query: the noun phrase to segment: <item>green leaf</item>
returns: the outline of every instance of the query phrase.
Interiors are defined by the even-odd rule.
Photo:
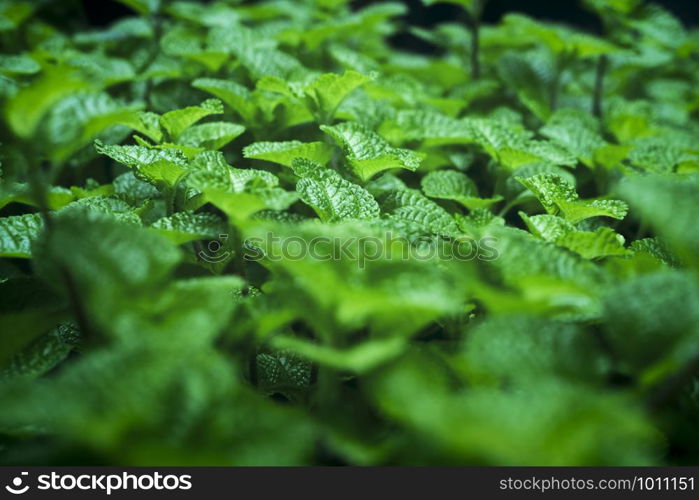
[[[28,185],[24,183],[18,183],[7,187],[9,188],[4,192],[0,198],[0,208],[11,203],[19,203],[37,207],[37,203],[33,196],[32,191]],[[75,196],[71,191],[65,188],[57,186],[52,186],[47,189],[46,193],[48,208],[55,210],[61,208],[74,200]]]
[[[573,186],[561,177],[554,174],[539,174],[534,176],[526,178],[517,177],[518,181],[533,193],[549,214],[562,214],[567,221],[574,224],[589,218],[603,216],[622,220],[628,212],[628,206],[625,202],[618,200],[580,200]]]
[[[134,225],[122,223],[112,218],[102,217],[92,217],[88,219],[84,209],[75,209],[56,216],[50,235],[46,234],[35,243],[34,252],[38,273],[67,297],[78,291],[91,321],[97,321],[103,330],[121,335],[134,335],[134,325],[128,323],[137,317],[139,306],[134,302],[136,297],[153,296],[153,290],[157,289],[169,275],[181,258],[180,251],[163,237]],[[66,272],[70,272],[71,280],[68,284],[64,278]]]
[[[622,396],[612,393],[600,393],[596,388],[546,377],[538,379],[537,383],[506,389],[482,385],[464,390],[453,389],[448,375],[435,360],[426,355],[406,358],[371,377],[368,386],[372,399],[383,415],[401,429],[410,429],[430,444],[425,459],[434,452],[454,463],[482,463],[547,465],[578,464],[637,464],[651,462],[655,431],[639,408]],[[596,440],[582,439],[590,434],[606,443],[608,439],[625,444],[607,448]],[[566,425],[559,427],[551,422],[576,422],[573,431]],[[411,442],[402,450],[415,450]]]
[[[576,229],[574,225],[559,217],[551,215],[542,215],[528,216],[520,211],[521,216],[533,234],[545,240],[566,248],[578,254],[587,259],[592,259],[613,256],[621,256],[628,255],[629,251],[624,247],[625,240],[621,235],[606,227],[600,227],[593,231],[584,231]]]
[[[190,173],[187,179],[187,184],[201,191],[205,191],[210,188],[234,192],[241,192],[247,190],[259,188],[269,188],[278,186],[280,180],[273,174],[266,171],[254,169],[238,169],[229,165],[221,152],[205,151],[196,156],[190,165]]]
[[[227,226],[224,221],[214,214],[185,212],[179,212],[170,216],[162,218],[153,223],[151,227],[177,245],[192,241],[206,239],[218,239],[221,234],[227,233]]]
[[[619,50],[614,44],[588,34],[579,33],[564,27],[555,25],[548,25],[520,14],[507,14],[504,19],[505,24],[512,30],[512,36],[520,37],[524,39],[529,39],[533,42],[542,42],[557,56],[572,54],[580,58],[587,58],[615,52]]]
[[[424,235],[437,234],[449,236],[457,236],[459,231],[454,218],[440,206],[422,195],[418,190],[399,190],[391,192],[383,198],[381,205],[390,220],[404,224],[403,230],[412,235]]]
[[[557,111],[553,114],[546,124],[539,132],[565,147],[586,165],[592,167],[596,151],[604,147],[606,143],[598,132],[596,123],[592,116],[582,114],[579,110],[566,109]]]
[[[272,353],[261,353],[256,356],[257,378],[257,385],[260,390],[269,395],[280,394],[293,398],[296,393],[305,391],[309,388],[311,381],[312,364],[304,357],[299,355],[288,349],[281,348]]]
[[[529,380],[536,384],[539,378],[549,376],[563,377],[588,383],[591,379],[602,382],[610,362],[602,353],[594,338],[576,325],[562,322],[552,321],[530,315],[496,315],[471,330],[464,346],[463,359],[464,368],[470,375],[488,379],[494,377],[501,378],[504,382],[514,383]]]
[[[35,82],[19,91],[6,105],[5,114],[7,120],[13,130],[19,137],[28,138],[33,135],[41,120],[50,108],[66,96],[89,88],[88,83],[82,80],[74,69],[59,66],[45,71]]]
[[[321,125],[321,130],[330,136],[343,149],[346,158],[356,175],[365,181],[382,171],[393,168],[401,168],[414,171],[420,166],[423,156],[410,150],[395,148],[391,146],[377,134],[353,122],[345,122],[334,126]]]
[[[494,225],[488,225],[483,236],[497,238],[491,244],[496,250],[496,257],[492,260],[491,265],[499,269],[505,282],[515,286],[521,285],[523,281],[532,277],[537,277],[572,283],[584,289],[589,289],[604,283],[607,277],[600,268],[576,255],[518,229]]]
[[[39,214],[25,214],[25,215],[0,218],[0,256],[5,257],[12,257],[31,258],[32,254],[31,249],[32,243],[36,238],[43,227],[43,220]]]
[[[161,0],[116,0],[121,3],[131,8],[140,14],[146,16],[153,13],[157,12],[161,4]]]
[[[524,56],[519,53],[507,53],[498,61],[498,68],[501,78],[514,89],[522,103],[534,113],[540,120],[547,120],[551,114],[550,97],[555,78],[553,69],[549,60],[537,54],[528,54]]]
[[[134,122],[140,105],[127,105],[114,100],[107,93],[78,93],[63,99],[52,108],[39,128],[44,134],[53,157],[59,161],[63,161],[71,155],[89,144],[96,138],[111,127],[124,124],[128,125]]]
[[[6,366],[0,369],[0,380],[23,378],[32,379],[40,376],[54,368],[66,359],[80,341],[80,332],[74,324],[64,323],[37,340],[10,359]]]
[[[23,55],[4,55],[0,56],[0,73],[12,75],[15,74],[34,74],[40,71],[41,67],[34,59],[27,55],[21,54]]]
[[[189,128],[179,136],[178,142],[184,146],[195,147],[202,147],[211,150],[216,150],[220,149],[240,135],[245,131],[245,127],[237,124],[225,122],[210,122],[205,124],[195,125]]]
[[[426,195],[433,198],[454,200],[472,210],[482,208],[486,208],[503,199],[501,196],[488,199],[479,198],[475,184],[463,173],[453,170],[439,170],[430,173],[421,179],[421,183],[423,191]]]
[[[405,340],[400,338],[393,338],[370,340],[345,350],[335,349],[309,342],[298,338],[281,336],[272,338],[272,345],[279,349],[283,349],[294,352],[306,359],[313,361],[322,365],[357,374],[363,374],[369,372],[399,356],[406,348]]]
[[[699,232],[695,220],[696,207],[695,200],[699,199],[699,183],[695,177],[686,178],[663,176],[650,176],[629,179],[619,184],[619,191],[629,202],[635,211],[648,223],[652,225],[660,236],[664,238],[675,253],[683,259],[694,265],[699,265]]]
[[[692,276],[675,271],[661,270],[661,271],[628,279],[612,287],[605,293],[604,328],[615,351],[628,366],[636,370],[648,367],[659,361],[665,356],[670,356],[681,362],[696,354],[697,324],[699,317],[699,288]]]
[[[579,254],[584,258],[591,259],[609,256],[620,256],[627,255],[628,251],[624,247],[624,238],[610,228],[602,227],[593,232],[585,231],[576,231],[563,234],[557,241],[558,244],[567,248]]]
[[[332,157],[332,149],[327,143],[321,142],[315,142],[305,143],[298,141],[288,141],[284,142],[258,142],[250,144],[243,149],[243,157],[268,161],[290,167],[296,158],[301,158],[324,165],[328,163]]]
[[[173,149],[153,149],[140,146],[127,146],[105,145],[96,140],[95,147],[98,153],[103,154],[132,169],[137,177],[154,185],[161,183],[171,187],[177,184],[187,174],[187,160],[180,151]]]
[[[302,160],[296,159],[294,169],[297,175],[302,171],[301,179],[297,182],[296,189],[302,201],[314,209],[323,222],[334,222],[346,219],[370,219],[378,217],[380,210],[378,204],[371,194],[361,187],[344,179],[335,171],[324,168],[317,164],[313,165],[309,160]],[[298,163],[305,163],[302,168]]]
[[[333,117],[338,107],[347,96],[358,87],[372,79],[354,71],[347,71],[341,75],[337,75],[332,73],[324,74],[305,87],[304,91],[313,104],[313,107],[324,117],[323,121],[326,122]]]
[[[577,160],[567,150],[558,145],[548,141],[532,140],[529,132],[522,130],[521,126],[505,122],[488,119],[474,119],[470,124],[472,141],[478,144],[492,157],[508,169],[514,170],[525,165],[540,162],[544,162],[555,165],[576,166]]]
[[[136,17],[127,17],[116,22],[107,28],[102,30],[76,33],[74,36],[75,43],[79,45],[87,45],[103,43],[110,43],[115,44],[128,39],[137,38],[151,38],[153,33],[152,28],[147,19]]]
[[[245,87],[233,81],[209,78],[201,78],[193,81],[192,86],[205,91],[219,98],[239,115],[247,125],[254,122],[257,109],[252,98],[252,93]]]
[[[210,115],[223,113],[223,107],[221,102],[217,99],[209,99],[196,106],[189,106],[185,108],[167,112],[160,119],[161,125],[173,140],[177,141],[183,132],[198,121]]]
[[[397,137],[403,142],[422,140],[427,145],[434,146],[452,144],[461,144],[473,142],[474,132],[470,121],[455,119],[437,112],[421,110],[400,110],[395,115],[395,130],[390,129],[391,121],[384,122],[382,128],[393,137]]]
[[[94,197],[83,198],[69,204],[61,209],[58,213],[78,212],[90,220],[98,218],[116,220],[126,224],[141,226],[141,220],[132,207],[126,202],[117,198],[102,196],[92,196]]]
[[[286,53],[276,49],[267,47],[247,47],[237,51],[237,57],[240,62],[248,71],[253,79],[257,80],[265,76],[274,76],[283,79],[293,79],[296,75],[306,73],[300,62],[292,56]]]
[[[621,220],[628,214],[628,206],[625,202],[618,200],[575,200],[571,201],[561,200],[558,205],[565,219],[574,224],[589,218],[603,216]]]
[[[294,311],[324,339],[329,340],[355,330],[358,325],[366,325],[369,331],[378,336],[407,337],[435,318],[461,309],[465,292],[469,282],[466,278],[470,271],[463,262],[437,265],[437,259],[400,259],[408,249],[408,242],[401,238],[396,238],[372,224],[360,221],[344,221],[333,224],[321,224],[313,220],[296,224],[267,224],[247,227],[245,236],[259,241],[266,258],[261,261],[277,278],[267,291],[283,303],[294,306]],[[285,249],[291,237],[298,243],[304,241],[314,249],[297,256],[297,250]]]
[[[268,205],[262,197],[254,193],[245,192],[233,193],[212,189],[205,191],[205,199],[214,205],[226,214],[230,221],[235,222],[242,221],[248,218],[255,213],[268,208]]]
[[[139,112],[125,118],[122,123],[146,136],[156,143],[160,143],[163,138],[163,132],[160,125],[160,117],[157,113],[149,112]]]
[[[555,215],[559,210],[558,203],[561,201],[571,202],[577,200],[578,196],[573,186],[559,176],[551,174],[539,174],[534,176],[526,178],[516,178],[519,182],[532,192],[542,205],[547,212]]]
[[[559,238],[565,234],[576,231],[575,226],[564,219],[554,215],[535,215],[529,216],[523,212],[519,212],[520,216],[526,224],[531,233],[547,241],[555,243]]]

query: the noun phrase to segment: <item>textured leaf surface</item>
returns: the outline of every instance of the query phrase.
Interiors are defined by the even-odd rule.
[[[321,126],[322,130],[333,138],[337,144],[341,146],[349,163],[355,172],[361,179],[366,181],[377,173],[392,168],[401,168],[413,171],[419,167],[421,162],[421,156],[409,150],[391,147],[388,143],[377,134],[353,122],[347,122],[334,126]]]
[[[442,170],[433,172],[423,177],[421,182],[423,191],[426,195],[433,198],[455,200],[470,209],[486,208],[502,199],[501,197],[496,197],[488,199],[479,198],[475,184],[464,174],[460,172],[451,170]]]
[[[319,110],[323,115],[329,117],[333,115],[340,104],[351,92],[372,79],[354,71],[347,71],[341,75],[331,74],[326,74],[321,76],[305,87],[304,91],[314,104],[315,108]]]
[[[151,227],[159,232],[175,243],[180,244],[201,239],[215,239],[219,238],[221,234],[225,234],[227,230],[225,223],[216,215],[203,213],[179,212],[171,216],[162,218],[156,221]]]
[[[377,217],[380,211],[378,204],[371,194],[361,187],[344,179],[335,171],[323,168],[319,165],[299,165],[303,160],[296,160],[295,171],[302,176],[296,187],[302,201],[312,207],[324,222],[333,222],[345,219],[371,219]]]
[[[154,184],[164,182],[169,185],[174,185],[186,174],[187,166],[187,160],[180,151],[172,149],[153,149],[140,146],[121,146],[105,145],[97,141],[95,147],[97,151],[134,170],[135,175],[141,179]]]
[[[215,114],[219,114],[223,113],[223,109],[221,101],[214,99],[210,99],[203,102],[198,106],[191,106],[181,109],[167,112],[161,117],[160,122],[163,127],[168,133],[173,140],[177,140],[185,130],[203,118]]]
[[[285,142],[260,142],[251,144],[244,148],[243,153],[246,158],[259,159],[281,164],[290,167],[296,158],[302,158],[325,165],[332,158],[332,150],[326,143],[320,142],[305,143],[298,141],[289,141]]]
[[[182,145],[194,147],[202,147],[211,150],[216,150],[220,149],[240,135],[245,131],[244,127],[238,124],[223,122],[211,122],[206,124],[196,125],[191,127],[179,136],[178,140]]]
[[[561,177],[554,174],[539,174],[528,178],[518,178],[516,179],[533,193],[549,214],[561,214],[569,222],[573,224],[589,218],[603,216],[622,220],[627,215],[628,205],[620,200],[580,200],[574,187]]]
[[[400,190],[389,193],[381,202],[383,210],[388,214],[389,219],[405,224],[405,229],[408,233],[419,234],[441,234],[451,236],[458,234],[458,228],[452,216],[438,205],[415,190]]]
[[[246,124],[254,120],[256,109],[252,99],[252,94],[247,88],[233,81],[209,78],[202,78],[193,81],[192,85],[217,97],[241,116]]]
[[[43,226],[43,222],[40,215],[36,214],[29,214],[18,216],[12,216],[4,218],[0,218],[0,256],[7,257],[20,257],[27,258],[31,257],[31,249],[32,241],[37,237]]]

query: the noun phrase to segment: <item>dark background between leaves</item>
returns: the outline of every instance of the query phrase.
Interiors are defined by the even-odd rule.
[[[601,25],[597,17],[583,8],[578,0],[489,0],[484,13],[484,22],[495,23],[506,13],[515,11],[527,14],[538,19],[562,22],[592,32],[601,32]],[[452,5],[442,4],[425,7],[420,0],[409,0],[402,2],[410,9],[405,19],[406,24],[426,27],[458,19],[460,15],[460,7]],[[132,11],[114,0],[81,0],[74,3],[75,7],[84,11],[77,17],[93,26],[103,26],[125,16],[133,15]],[[688,27],[695,27],[699,22],[699,0],[655,0],[656,3],[668,9],[674,14]],[[393,45],[400,49],[424,52],[430,52],[434,49],[419,39],[403,31],[396,35],[392,41]],[[376,0],[353,0],[351,6],[358,8],[378,2]]]

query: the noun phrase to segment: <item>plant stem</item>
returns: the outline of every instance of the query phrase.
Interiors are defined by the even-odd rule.
[[[602,116],[602,111],[604,88],[604,79],[608,64],[608,59],[606,55],[601,55],[598,59],[597,63],[592,108],[593,115],[599,118]]]
[[[505,205],[503,207],[498,213],[497,216],[502,217],[504,217],[506,213],[508,213],[510,209],[511,209],[517,204],[519,200],[516,198],[509,202]]]
[[[570,63],[574,57],[571,53],[563,52],[556,56],[555,61],[555,73],[554,80],[552,83],[550,99],[550,107],[552,112],[556,110],[558,106],[560,91],[564,73]]]
[[[472,10],[465,10],[464,13],[465,23],[467,24],[470,35],[470,62],[471,76],[473,80],[479,79],[481,75],[481,71],[479,55],[480,47],[480,20],[484,2],[481,0],[477,0],[474,4]]]

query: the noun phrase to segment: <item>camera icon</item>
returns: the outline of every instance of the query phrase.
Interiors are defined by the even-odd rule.
[[[16,477],[11,481],[11,485],[6,485],[5,489],[12,494],[16,495],[20,495],[26,493],[29,489],[29,484],[22,487],[23,481],[23,476],[27,476],[29,472],[21,472],[21,475]]]
[[[226,250],[222,251],[223,245],[227,240],[229,235],[227,234],[220,234],[218,240],[211,240],[208,244],[206,250],[201,250],[198,254],[199,258],[209,263],[216,264],[223,262],[229,258],[232,253]]]

